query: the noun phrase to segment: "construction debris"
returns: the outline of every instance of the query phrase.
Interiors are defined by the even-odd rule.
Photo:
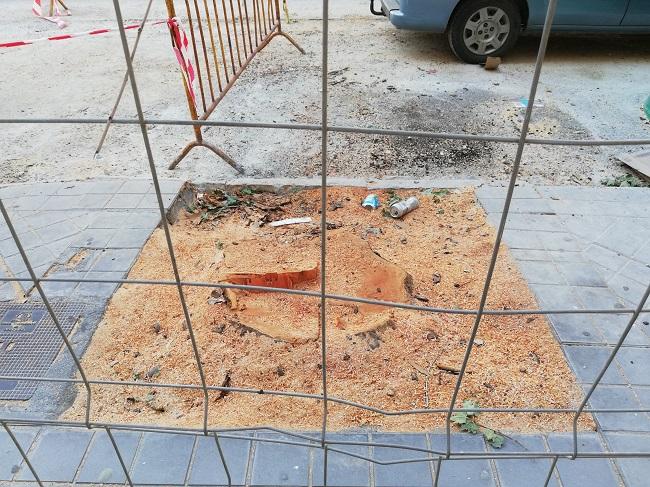
[[[389,213],[392,218],[399,218],[419,207],[419,201],[416,197],[412,196],[405,200],[399,201],[394,203],[390,206]]]
[[[375,209],[379,208],[380,204],[379,197],[375,194],[370,194],[365,197],[365,198],[362,203],[362,207],[369,209]]]
[[[630,154],[628,153],[615,156],[624,164],[631,168],[638,173],[643,176],[646,180],[650,180],[650,150],[642,150]],[[623,183],[617,186],[634,186],[631,181],[636,178],[632,176],[627,179],[631,180],[627,184]]]
[[[278,221],[269,222],[269,226],[274,227],[289,225],[309,223],[313,220],[309,217],[300,217],[296,218],[291,218]]]
[[[489,70],[496,70],[499,66],[501,63],[501,57],[497,57],[489,56],[486,59],[485,63],[483,65],[484,69]]]

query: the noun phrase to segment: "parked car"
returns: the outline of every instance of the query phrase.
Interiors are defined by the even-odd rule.
[[[445,33],[450,47],[456,56],[467,63],[484,63],[486,56],[501,56],[514,46],[522,30],[533,31],[542,29],[549,0],[381,0],[381,10],[375,9],[374,0],[370,0],[371,13],[388,17],[391,23],[400,29]],[[650,32],[650,0],[558,0],[552,31],[612,32],[616,33],[635,32]]]

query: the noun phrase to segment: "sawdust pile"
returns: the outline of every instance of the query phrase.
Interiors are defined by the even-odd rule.
[[[384,216],[381,210],[368,211],[360,206],[366,190],[334,187],[328,193],[326,291],[437,307],[477,309],[495,234],[471,191],[449,193],[441,192],[398,191],[398,197],[418,196],[422,206],[398,221]],[[391,411],[448,407],[473,321],[473,316],[430,313],[334,300],[326,303],[328,395]],[[93,386],[93,420],[200,427],[203,413],[203,392],[149,386],[153,382],[201,384],[176,286],[123,285],[115,294],[82,362],[91,378],[141,382],[146,387]],[[209,385],[320,394],[322,377],[319,322],[319,297],[237,291],[227,299],[214,287],[184,287],[197,343]],[[266,222],[291,217],[310,217],[319,222],[319,191],[305,190],[286,196],[250,194],[247,203],[186,213],[170,228],[182,281],[220,282],[238,274],[304,270],[318,267],[320,235],[317,223],[270,227]],[[580,392],[544,316],[484,316],[458,400],[474,399],[483,407],[576,407]],[[296,429],[320,428],[322,402],[252,393],[210,391],[209,424],[223,427],[268,425]],[[346,405],[330,403],[328,425],[332,429],[366,426],[395,430],[427,430],[444,425],[444,413],[388,416]],[[506,309],[538,307],[505,247],[500,254],[488,299],[488,308]],[[569,429],[570,414],[484,414],[481,420],[495,429],[524,431]],[[128,277],[136,279],[173,279],[163,232],[156,229]],[[296,289],[318,291],[320,279],[309,273],[292,284]],[[65,417],[82,419],[85,395],[82,390]],[[381,202],[395,196],[392,192],[378,192]],[[580,427],[593,425],[586,417]]]

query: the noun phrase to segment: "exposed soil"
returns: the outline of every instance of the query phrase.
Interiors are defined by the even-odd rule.
[[[328,293],[355,295],[447,308],[477,308],[495,234],[470,190],[450,193],[399,191],[401,197],[417,194],[422,206],[398,221],[361,207],[364,189],[334,188],[329,190],[326,276]],[[431,313],[328,300],[326,310],[328,395],[391,411],[448,406],[474,317]],[[93,420],[192,426],[201,425],[203,409],[202,392],[147,386],[152,382],[199,384],[198,373],[176,286],[123,285],[116,292],[82,362],[90,378],[141,381],[146,387],[93,386]],[[211,385],[320,394],[322,371],[319,331],[319,298],[275,293],[236,291],[237,304],[232,306],[211,287],[184,287],[207,381]],[[170,228],[182,280],[217,282],[232,272],[258,274],[318,266],[320,235],[317,223],[271,228],[265,221],[307,216],[318,222],[320,195],[316,189],[292,194],[276,206],[267,204],[274,196],[253,195],[212,221],[202,211],[184,215]],[[483,407],[575,407],[581,396],[560,348],[543,316],[488,316],[483,319],[458,399],[474,399]],[[297,429],[320,428],[322,402],[260,394],[216,391],[210,394],[209,424],[227,427],[267,425]],[[444,414],[387,416],[346,405],[330,403],[328,426],[334,429],[367,426],[393,430],[427,430],[444,425]],[[488,300],[489,309],[536,308],[536,302],[505,248],[501,249]],[[570,428],[571,414],[484,414],[481,422],[498,429],[521,431],[558,431]],[[164,236],[156,229],[128,277],[136,279],[173,279]],[[75,404],[64,416],[82,419],[86,396],[81,389]],[[291,283],[295,289],[318,291],[319,279],[308,278]],[[395,194],[378,192],[383,203]],[[590,419],[584,417],[580,427],[592,427]],[[264,196],[264,206],[255,202]]]

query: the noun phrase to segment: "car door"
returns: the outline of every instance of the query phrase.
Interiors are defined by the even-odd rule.
[[[624,18],[622,24],[626,26],[641,26],[650,27],[650,0],[631,0]]]
[[[554,21],[554,25],[563,26],[619,26],[625,14],[629,0],[558,0]],[[529,26],[543,26],[549,0],[528,0],[529,6]],[[650,0],[632,0],[644,5],[650,4]]]

